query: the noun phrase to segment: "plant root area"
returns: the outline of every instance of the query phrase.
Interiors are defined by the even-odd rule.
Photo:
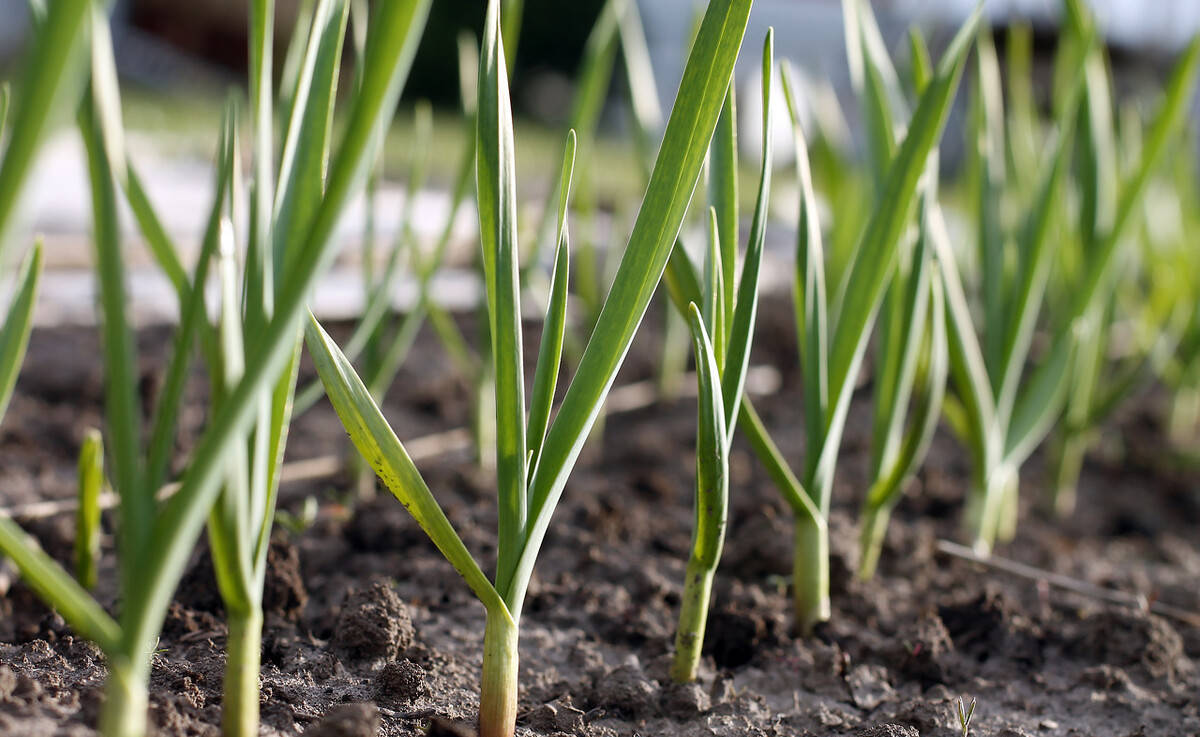
[[[977,699],[972,737],[1177,736],[1200,734],[1200,633],[1194,625],[1087,598],[937,552],[938,539],[962,540],[961,511],[970,471],[968,455],[942,427],[928,461],[896,510],[875,580],[857,581],[858,511],[870,462],[870,386],[863,384],[851,412],[838,471],[831,525],[832,620],[804,639],[790,631],[791,514],[740,437],[732,450],[728,539],[714,589],[699,682],[674,686],[667,676],[693,517],[695,401],[686,397],[607,417],[580,459],[546,538],[521,622],[519,736],[958,736],[957,698]],[[284,485],[280,507],[296,515],[309,495],[320,501],[317,516],[307,528],[275,529],[266,586],[261,685],[262,735],[336,737],[474,734],[484,618],[482,607],[401,506],[381,487],[373,500],[356,502],[354,465],[339,476]],[[1064,521],[1046,515],[1047,459],[1036,455],[1022,478],[1022,519],[1016,538],[996,555],[1189,610],[1200,611],[1200,477],[1163,463],[1162,398],[1151,391],[1108,428],[1082,472],[1079,511]],[[36,333],[0,438],[0,505],[8,507],[74,495],[75,458],[86,427],[101,425],[102,377],[94,330],[64,329]],[[104,658],[40,603],[7,563],[0,567],[0,735],[91,735],[103,697]],[[159,735],[219,735],[226,628],[211,565],[202,542],[172,604],[153,657],[150,722]],[[471,388],[453,373],[433,335],[425,330],[386,400],[383,411],[403,440],[470,424]],[[794,467],[801,467],[804,445],[800,383],[787,300],[772,297],[763,308],[753,362],[777,367],[782,386],[755,403]],[[468,452],[459,450],[418,463],[466,545],[489,567],[496,551],[493,483]],[[288,460],[348,452],[346,437],[324,400],[292,425]],[[651,312],[617,383],[651,379],[660,354],[661,314]],[[54,557],[68,565],[72,555],[73,514],[20,520]],[[179,438],[181,462],[205,421],[204,378],[196,376]],[[99,598],[116,613],[113,512],[107,512]],[[138,335],[142,357],[168,355],[170,332],[153,328]],[[142,358],[144,402],[155,396],[162,364]],[[525,349],[536,352],[537,325],[529,325]]]

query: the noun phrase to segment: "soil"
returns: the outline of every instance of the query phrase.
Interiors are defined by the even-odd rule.
[[[695,400],[681,399],[610,417],[579,463],[548,534],[522,619],[519,735],[658,735],[957,735],[956,699],[978,699],[971,735],[1018,737],[1200,735],[1200,631],[1188,624],[1094,601],[937,553],[938,538],[957,538],[969,460],[947,432],[938,434],[930,459],[895,514],[875,581],[856,581],[857,509],[868,464],[870,413],[863,390],[848,423],[831,518],[833,619],[807,639],[789,630],[790,514],[742,441],[732,451],[730,528],[714,594],[700,682],[673,686],[666,675],[691,529]],[[351,505],[352,473],[331,479],[285,487],[282,505],[297,509],[307,495],[321,502],[315,523],[300,532],[276,531],[267,586],[261,701],[263,734],[332,737],[473,734],[484,611],[401,506],[384,491],[373,501]],[[1045,485],[1039,456],[1025,470],[1022,521],[1016,541],[997,550],[1001,556],[1194,611],[1200,610],[1200,478],[1138,462],[1164,440],[1153,395],[1106,428],[1104,448],[1083,469],[1080,512],[1068,521],[1049,520],[1038,510]],[[101,423],[101,369],[94,330],[37,331],[0,436],[0,505],[72,496],[75,456],[86,428]],[[78,639],[5,567],[0,569],[0,735],[91,735],[102,697],[103,657]],[[222,608],[202,544],[178,592],[154,655],[152,721],[162,735],[219,735],[224,632]],[[424,333],[384,405],[402,439],[468,424],[471,396],[430,335]],[[482,561],[494,560],[496,511],[492,483],[467,452],[422,462],[422,471],[467,545]],[[754,362],[776,365],[783,378],[780,392],[756,403],[789,458],[803,458],[802,406],[787,303],[777,299],[763,308]],[[292,426],[289,459],[346,451],[344,433],[323,402]],[[657,318],[650,316],[618,382],[651,377],[657,354]],[[71,555],[72,517],[24,521],[50,553],[65,563]],[[138,336],[145,375],[155,375],[170,333],[155,328]],[[187,448],[204,422],[202,381],[185,416],[180,448]],[[112,539],[105,539],[99,598],[114,609]],[[525,345],[536,351],[536,326],[530,326]]]

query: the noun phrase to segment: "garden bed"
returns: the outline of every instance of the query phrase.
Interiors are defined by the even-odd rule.
[[[938,539],[956,539],[969,468],[965,452],[943,431],[894,520],[875,581],[856,582],[857,512],[869,457],[870,411],[863,391],[849,418],[831,515],[833,619],[806,640],[790,633],[791,513],[740,439],[731,457],[730,532],[717,578],[701,682],[689,687],[670,686],[666,675],[691,532],[696,414],[694,400],[680,399],[607,418],[602,441],[589,444],[550,529],[521,623],[520,734],[637,735],[852,735],[957,735],[956,699],[979,700],[971,735],[1200,735],[1200,630],[1187,623],[1097,601],[937,552]],[[372,502],[350,505],[351,475],[284,486],[282,506],[295,509],[307,494],[320,498],[318,519],[302,533],[277,531],[267,582],[262,681],[262,715],[265,735],[408,735],[466,727],[476,715],[484,610],[400,505],[384,491]],[[1200,609],[1200,501],[1196,478],[1147,464],[1162,435],[1153,401],[1144,402],[1105,431],[1126,453],[1090,460],[1083,471],[1080,511],[1068,522],[1046,521],[1035,508],[1043,489],[1037,457],[1023,480],[1024,517],[1016,541],[997,555],[1195,612]],[[73,495],[75,457],[85,429],[101,422],[101,367],[94,329],[66,328],[36,331],[0,437],[0,504],[7,506]],[[105,670],[100,651],[78,639],[5,566],[0,577],[0,734],[90,735],[98,712]],[[157,645],[152,686],[152,720],[165,735],[218,735],[226,629],[210,563],[203,551],[195,555]],[[451,374],[433,336],[423,333],[383,408],[403,440],[461,426],[469,422],[470,389]],[[753,363],[775,365],[784,380],[778,393],[755,402],[786,454],[797,459],[803,450],[803,420],[789,304],[779,297],[764,300]],[[419,465],[468,547],[483,560],[494,559],[495,493],[467,452],[455,451]],[[292,424],[288,460],[346,452],[345,433],[325,401]],[[651,313],[617,384],[653,377],[659,318]],[[73,518],[65,514],[24,522],[59,561],[70,560]],[[140,334],[142,357],[166,356],[170,332],[153,328]],[[199,380],[181,437],[186,443],[204,423]],[[112,552],[106,541],[100,598],[114,609]],[[146,361],[143,376],[159,376],[162,367]]]

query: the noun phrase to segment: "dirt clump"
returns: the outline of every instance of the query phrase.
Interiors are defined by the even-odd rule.
[[[406,708],[416,702],[429,697],[432,693],[425,670],[419,665],[406,658],[401,660],[387,663],[375,678],[373,689],[375,701],[381,705],[393,708]]]
[[[1183,642],[1177,631],[1165,620],[1157,616],[1131,610],[1105,610],[1084,620],[1084,632],[1071,648],[1074,653],[1108,665],[1130,668],[1144,679],[1162,679],[1172,683],[1181,671],[1191,670],[1193,666],[1183,653]]]
[[[339,616],[333,638],[334,646],[352,658],[365,659],[380,658],[391,659],[407,650],[413,643],[414,629],[408,607],[391,586],[381,582],[376,582],[352,593],[343,607]]]

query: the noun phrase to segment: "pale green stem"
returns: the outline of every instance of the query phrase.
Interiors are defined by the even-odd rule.
[[[147,737],[147,722],[149,663],[134,664],[122,657],[110,659],[105,689],[105,699],[100,718],[100,733],[106,737]]]
[[[801,634],[808,635],[816,624],[828,620],[831,614],[829,591],[829,549],[828,528],[826,522],[818,517],[802,515],[796,519],[795,533],[793,575],[796,625]]]
[[[260,610],[256,609],[245,615],[230,614],[228,621],[227,656],[224,685],[224,702],[222,712],[222,737],[257,737],[259,729],[259,682],[263,617]]]
[[[519,634],[518,627],[506,612],[488,612],[484,638],[484,651],[479,718],[479,737],[514,737],[517,711],[518,681],[518,642]]]
[[[875,574],[885,538],[892,508],[885,506],[864,508],[862,515],[860,538],[860,557],[858,571],[859,579],[865,581],[872,579]]]
[[[1004,475],[999,492],[1001,496],[1000,507],[1000,515],[997,521],[996,535],[998,540],[1005,543],[1010,542],[1015,538],[1019,516],[1019,477],[1015,470]]]
[[[1054,511],[1060,517],[1068,517],[1073,514],[1076,505],[1077,491],[1083,460],[1089,443],[1086,434],[1068,431],[1062,440],[1056,460],[1055,481],[1051,499]]]
[[[978,485],[970,492],[968,499],[967,519],[973,528],[975,537],[973,545],[974,552],[981,556],[990,556],[1004,522],[1003,518],[1008,515],[1015,527],[1015,507],[1005,510],[1007,504],[1016,505],[1015,476],[1002,467],[998,467],[986,476],[981,490]],[[1006,488],[1011,478],[1014,487],[1011,492]]]
[[[1200,389],[1189,387],[1183,387],[1177,390],[1169,411],[1168,432],[1173,443],[1180,446],[1190,445],[1195,440],[1197,427],[1200,422]]]
[[[686,683],[696,680],[703,644],[715,567],[693,556],[688,562],[678,628],[675,639],[675,652],[669,676],[677,683]]]

